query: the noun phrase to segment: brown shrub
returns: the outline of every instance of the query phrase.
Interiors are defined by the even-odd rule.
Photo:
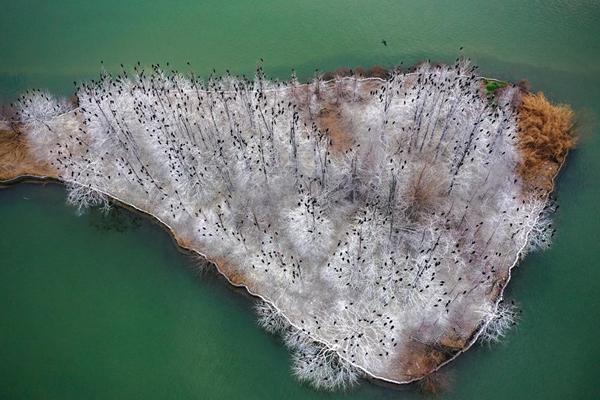
[[[360,66],[354,68],[354,73],[359,76],[364,77],[368,76],[367,75],[367,71],[364,67]]]
[[[341,111],[336,104],[330,104],[328,107],[321,109],[317,116],[316,121],[320,129],[328,134],[331,140],[333,155],[342,154],[350,148],[353,143],[352,129],[350,120],[343,117]]]
[[[406,212],[407,216],[412,220],[417,220],[420,214],[425,212],[429,212],[434,209],[438,203],[439,199],[443,194],[440,188],[445,187],[444,178],[440,175],[434,172],[437,170],[430,165],[424,164],[420,170],[411,177],[404,195],[409,206]]]
[[[379,65],[376,65],[372,67],[367,71],[369,77],[374,77],[383,79],[387,79],[389,76],[389,71],[385,68]]]
[[[370,78],[373,77],[384,79],[388,78],[390,73],[387,69],[379,65],[375,65],[370,68],[365,68],[361,66],[356,67],[352,70],[344,68],[339,68],[341,69],[336,70],[336,75],[341,76],[348,76],[352,74],[362,77]],[[348,75],[338,75],[337,72],[341,70]]]
[[[522,156],[522,160],[519,166],[519,172],[527,184],[536,187],[551,189],[552,179],[569,151],[576,144],[573,135],[574,113],[568,105],[552,105],[541,92],[536,94],[528,93],[523,96],[519,112],[519,148]]]
[[[25,142],[23,137],[15,130],[4,130],[0,129],[0,180],[10,180],[24,175],[43,176],[56,176],[57,172],[54,168],[44,163],[37,161],[30,151]]]
[[[323,81],[329,81],[334,79],[335,77],[334,73],[332,72],[326,72],[322,74],[320,78]]]

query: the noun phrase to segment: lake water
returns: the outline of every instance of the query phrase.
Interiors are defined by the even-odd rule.
[[[600,265],[600,4],[595,1],[504,1],[483,5],[476,1],[431,2],[427,1],[184,1],[16,1],[0,0],[0,101],[10,101],[27,88],[46,88],[57,93],[70,95],[74,80],[93,78],[101,69],[100,60],[109,71],[118,71],[120,63],[167,63],[184,70],[188,61],[203,76],[213,71],[252,74],[257,60],[263,57],[268,75],[287,79],[292,67],[305,79],[316,69],[331,70],[341,66],[411,64],[426,59],[451,63],[460,52],[474,60],[483,75],[514,81],[525,78],[555,102],[569,103],[577,110],[580,142],[559,178],[556,194],[561,207],[555,217],[558,232],[551,250],[528,257],[515,272],[507,295],[521,304],[522,320],[504,343],[489,348],[477,346],[443,370],[452,382],[442,399],[590,399],[600,397],[599,287]],[[421,398],[413,386],[397,390],[366,384],[348,394],[320,394],[294,380],[289,371],[289,356],[281,342],[257,328],[250,299],[211,274],[199,275],[190,256],[181,253],[163,230],[146,219],[124,210],[113,210],[106,218],[96,210],[79,217],[65,202],[64,189],[58,185],[23,184],[0,191],[0,399],[376,399]]]

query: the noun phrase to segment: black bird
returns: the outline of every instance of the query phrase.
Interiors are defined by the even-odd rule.
[[[381,42],[384,46],[387,46],[387,41],[384,39],[382,39]]]

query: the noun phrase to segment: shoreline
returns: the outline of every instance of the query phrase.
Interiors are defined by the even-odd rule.
[[[175,230],[168,224],[150,212],[137,207],[103,191],[96,189],[98,192],[102,193],[118,205],[138,212],[149,217],[154,221],[166,228],[170,235],[180,248],[200,256],[215,266],[217,270],[233,287],[242,288],[250,295],[266,302],[279,310],[270,300],[256,293],[240,279],[227,270],[226,263],[211,259],[202,253],[200,249],[195,249],[185,240],[176,234]],[[444,361],[435,360],[436,367],[422,375],[405,381],[398,381],[378,376],[357,365],[340,355],[346,361],[363,371],[369,379],[396,385],[407,384],[417,381],[437,371],[444,366],[472,347],[486,327],[488,323],[482,323],[476,328],[460,347],[454,348],[454,354],[439,352],[443,357],[449,356]],[[14,176],[0,176],[0,186],[10,186],[29,179],[39,183],[50,181],[57,182],[62,184],[77,183],[59,179],[58,174],[54,175],[42,172],[38,175],[30,173],[19,174],[17,169]],[[495,303],[496,310],[503,298],[504,291],[510,281],[512,269],[517,265],[522,258],[522,253],[526,246],[525,244],[517,253],[514,261],[508,269],[508,275],[498,288]],[[550,180],[551,184],[544,196],[549,196],[554,189],[555,181],[567,158],[565,154],[561,161],[557,166]],[[330,343],[318,340],[311,336],[311,338],[332,348]],[[371,78],[363,78],[363,80],[384,81],[380,78]],[[288,323],[298,329],[287,317],[282,313]],[[0,151],[3,144],[0,140]],[[527,238],[532,233],[528,231]],[[32,162],[36,160],[31,157]]]
[[[255,299],[259,299],[268,303],[275,307],[269,300],[255,293],[244,284],[237,283],[231,280],[229,276],[222,270],[217,262],[210,259],[199,251],[187,246],[183,240],[179,237],[169,225],[156,216],[135,206],[107,194],[102,193],[107,196],[118,206],[130,211],[135,212],[166,230],[169,236],[178,247],[186,253],[190,253],[201,257],[207,262],[214,266],[218,274],[224,278],[229,285],[234,289],[243,289],[244,293]],[[374,375],[367,371],[362,370],[367,374],[366,379],[374,381],[379,384],[405,385],[417,382],[426,377],[440,370],[440,369],[453,361],[459,356],[467,351],[476,343],[484,329],[486,324],[482,324],[470,337],[467,345],[462,348],[450,358],[441,363],[437,367],[421,377],[406,381],[396,381]],[[21,175],[5,180],[0,180],[0,190],[22,183],[34,183],[38,184],[55,183],[64,186],[65,182],[56,177],[47,176],[25,175]],[[509,270],[509,275],[504,284],[496,301],[496,309],[502,301],[504,292],[510,281],[512,270],[517,267],[521,258],[522,248]],[[566,156],[553,177],[553,183],[554,185],[566,161]]]

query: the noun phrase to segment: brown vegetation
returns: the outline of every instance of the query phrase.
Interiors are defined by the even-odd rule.
[[[467,339],[458,335],[458,333],[455,329],[455,332],[452,336],[451,334],[443,336],[439,341],[439,345],[450,350],[455,351],[463,349],[467,343]]]
[[[423,164],[422,169],[415,171],[414,175],[411,177],[405,194],[406,200],[406,204],[409,204],[409,208],[406,211],[407,216],[412,220],[417,220],[420,214],[431,211],[437,203],[437,201],[443,194],[440,188],[444,186],[443,177],[435,173],[437,169],[428,164]]]
[[[357,76],[367,78],[378,78],[385,79],[389,78],[389,71],[385,68],[379,65],[375,65],[367,69],[361,66],[352,69],[347,67],[341,67],[333,71],[323,73],[321,77],[322,81],[327,81],[332,80],[337,77],[342,78],[356,75]]]
[[[212,260],[214,262],[218,269],[233,285],[238,286],[245,286],[251,289],[248,281],[246,277],[224,257],[220,257]]]
[[[451,357],[451,355],[431,345],[414,340],[412,340],[408,343],[404,353],[398,355],[397,367],[404,372],[402,379],[406,381],[421,379],[432,372],[441,364]]]
[[[385,79],[389,78],[389,71],[385,68],[379,65],[375,65],[370,68],[357,67],[354,71],[357,75],[364,77],[371,77]]]
[[[522,160],[519,166],[519,172],[527,186],[528,192],[540,189],[546,192],[552,189],[553,179],[565,158],[569,150],[575,146],[575,139],[573,135],[574,113],[568,105],[552,105],[541,92],[536,94],[528,93],[523,95],[521,105],[519,109],[519,146],[522,156]]]
[[[0,129],[0,181],[10,180],[22,176],[57,177],[57,171],[49,165],[39,162],[33,157],[28,148],[23,137],[17,131],[10,129],[4,130]]]
[[[333,80],[337,77],[343,78],[344,77],[352,76],[353,74],[353,70],[347,67],[341,67],[331,72],[326,72],[322,75],[321,79],[325,81]]]
[[[327,133],[331,140],[331,147],[334,154],[338,153],[342,153],[351,148],[353,143],[353,139],[351,134],[352,130],[349,126],[349,122],[342,117],[341,108],[333,104],[328,104],[325,108],[321,109],[316,118],[316,121],[320,129]]]

